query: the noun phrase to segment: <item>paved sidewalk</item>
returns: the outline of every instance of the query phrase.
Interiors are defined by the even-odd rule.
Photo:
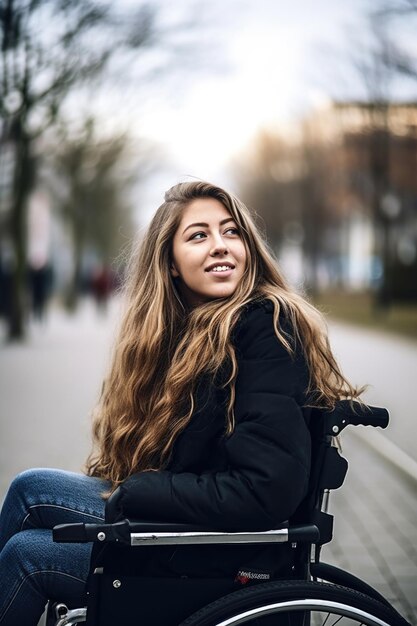
[[[27,343],[21,344],[0,344],[0,500],[12,477],[18,472],[31,467],[58,467],[79,472],[89,452],[91,443],[91,412],[97,401],[108,362],[114,333],[117,304],[113,302],[109,316],[99,315],[92,302],[86,300],[76,316],[71,316],[60,310],[53,311],[46,327],[32,326]]]
[[[335,515],[334,536],[332,542],[323,548],[322,560],[347,570],[361,578],[374,587],[384,596],[413,624],[417,624],[417,484],[407,479],[367,445],[363,438],[358,436],[355,431],[361,427],[349,427],[342,435],[343,456],[349,460],[349,469],[345,483],[341,489],[331,493],[329,511]]]
[[[81,468],[90,447],[90,413],[98,396],[108,360],[114,332],[117,304],[113,304],[110,317],[99,316],[92,303],[86,302],[76,318],[70,318],[60,311],[54,312],[47,328],[33,327],[29,343],[16,346],[0,345],[0,501],[13,475],[19,471],[32,466],[54,466],[77,471]],[[361,429],[366,434],[369,429],[351,427],[343,435],[344,454],[351,464],[347,479],[342,489],[332,493],[331,509],[335,514],[335,535],[332,543],[323,549],[323,560],[336,564],[363,578],[391,600],[412,623],[417,624],[417,483],[407,479],[355,434]],[[332,332],[337,346],[337,352],[349,375],[357,362],[356,379],[374,384],[374,396],[371,400],[381,405],[388,401],[394,421],[394,440],[411,455],[417,447],[411,401],[413,388],[409,366],[417,360],[417,344],[404,345],[382,335],[368,337],[364,331],[338,325]],[[395,374],[402,384],[400,400],[386,377],[390,369],[381,362],[383,353],[390,360],[395,351]],[[377,362],[375,369],[372,361],[373,355]],[[377,400],[383,391],[384,399]],[[372,379],[374,369],[378,376]],[[378,384],[384,384],[379,393]],[[371,348],[366,348],[368,339]]]
[[[417,460],[417,439],[415,435],[416,405],[417,341],[384,333],[380,331],[345,325],[333,322],[330,327],[330,339],[333,350],[341,365],[343,371],[350,381],[360,386],[368,385],[364,398],[371,404],[387,407],[391,417],[388,429],[381,432],[411,457]]]

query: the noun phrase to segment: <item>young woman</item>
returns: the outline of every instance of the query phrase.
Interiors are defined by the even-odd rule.
[[[332,407],[340,397],[357,397],[359,392],[343,377],[330,351],[322,315],[287,285],[244,204],[225,190],[204,182],[181,183],[168,191],[129,267],[126,292],[127,301],[112,364],[95,417],[94,430],[96,447],[87,464],[87,476],[55,470],[30,470],[18,476],[11,485],[2,510],[0,524],[0,571],[7,583],[0,590],[0,626],[35,626],[48,598],[82,601],[91,548],[87,545],[53,544],[50,531],[56,524],[74,521],[97,521],[104,518],[105,502],[102,492],[112,493],[106,511],[107,520],[133,516],[137,519],[195,523],[216,529],[261,530],[273,528],[293,515],[305,496],[309,478],[310,456],[309,421],[312,407]],[[211,549],[204,563],[205,570],[236,574],[241,566],[258,557],[253,546],[233,550]],[[181,574],[195,569],[198,553],[179,550],[163,565]],[[278,547],[272,576],[285,575],[292,562],[288,547]]]

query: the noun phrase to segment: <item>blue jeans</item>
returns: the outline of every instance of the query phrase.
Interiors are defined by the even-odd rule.
[[[74,522],[98,522],[104,519],[104,501],[100,495],[110,487],[106,481],[82,475],[53,469],[32,469],[19,474],[12,483],[5,499],[0,516],[0,626],[36,626],[49,599],[82,605],[85,601],[85,583],[88,573],[91,548],[90,544],[60,544],[52,542],[52,529],[56,524]]]

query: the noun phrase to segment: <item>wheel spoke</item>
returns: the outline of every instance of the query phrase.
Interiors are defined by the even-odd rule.
[[[310,614],[310,618],[311,626],[336,626],[339,624],[340,626],[345,625],[345,619],[347,619],[347,626],[365,626],[362,621],[353,623],[351,618],[346,618],[342,615],[335,615],[332,613],[327,612],[326,617],[320,613],[318,616],[315,612],[311,611]]]
[[[322,626],[325,626],[330,616],[329,612],[325,620],[326,621],[324,621]]]

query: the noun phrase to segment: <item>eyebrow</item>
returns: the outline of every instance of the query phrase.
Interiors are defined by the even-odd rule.
[[[189,229],[193,227],[203,227],[208,228],[210,224],[206,223],[201,222],[197,223],[193,223],[187,226],[183,232],[182,234],[183,234]],[[235,222],[234,218],[233,217],[229,217],[224,219],[219,222],[220,227],[221,226],[231,221]]]

